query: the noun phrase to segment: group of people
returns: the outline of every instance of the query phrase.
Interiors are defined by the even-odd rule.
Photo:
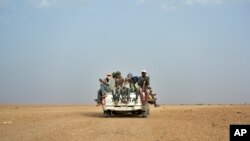
[[[141,76],[138,77],[133,75],[132,73],[127,74],[127,78],[123,78],[120,71],[117,71],[112,73],[108,73],[106,78],[104,79],[99,79],[100,83],[101,81],[100,88],[97,94],[97,99],[94,100],[97,102],[97,106],[101,104],[101,98],[107,94],[108,93],[112,93],[113,97],[114,104],[118,104],[119,100],[121,100],[121,102],[126,103],[131,99],[130,97],[130,93],[133,92],[136,94],[135,101],[137,104],[138,96],[143,90],[144,87],[148,96],[148,103],[152,104],[156,107],[160,107],[159,106],[156,102],[157,98],[155,98],[155,94],[153,94],[153,92],[150,86],[150,80],[146,70],[142,70],[141,72]]]

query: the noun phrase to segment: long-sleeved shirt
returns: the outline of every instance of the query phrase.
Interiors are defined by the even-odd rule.
[[[115,80],[112,78],[108,80],[106,79],[103,80],[105,83],[106,84],[110,87],[111,90],[113,90],[115,86]]]
[[[112,77],[109,81],[109,86],[111,90],[113,90],[115,86],[115,81]]]

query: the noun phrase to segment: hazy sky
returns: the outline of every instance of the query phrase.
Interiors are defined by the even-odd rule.
[[[0,104],[77,104],[94,103],[93,99],[96,97],[96,92],[99,87],[98,79],[105,77],[106,73],[120,70],[124,77],[130,71],[135,75],[139,75],[142,69],[146,69],[150,74],[152,87],[157,94],[160,103],[170,104],[205,103],[250,103],[250,0],[245,0],[0,0]]]

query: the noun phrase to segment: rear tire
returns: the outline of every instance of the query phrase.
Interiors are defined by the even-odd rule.
[[[142,118],[146,118],[149,114],[148,108],[146,111],[142,111],[141,116]]]
[[[148,117],[149,113],[150,115],[150,107],[148,106],[143,108],[145,109],[142,111],[141,112],[140,116],[145,118]]]
[[[111,111],[104,111],[103,115],[104,113],[104,117],[107,117],[105,118],[110,117],[111,117]]]

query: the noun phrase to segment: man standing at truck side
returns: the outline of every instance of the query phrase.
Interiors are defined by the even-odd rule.
[[[141,76],[139,77],[138,84],[140,87],[141,88],[142,88],[144,83],[145,83],[145,88],[147,89],[150,84],[150,81],[148,76],[147,75],[147,71],[146,70],[142,70],[141,72]]]
[[[147,91],[150,84],[149,76],[147,76],[147,71],[146,70],[142,70],[141,72],[141,76],[139,77],[138,84],[140,88],[139,87],[139,91],[138,94],[142,93],[144,90],[146,97],[145,95],[146,100],[145,98],[146,102],[148,97],[148,92]],[[144,100],[143,104],[145,102]]]
[[[141,94],[139,93],[143,91],[142,88],[143,90],[143,85],[145,82],[145,91],[149,99],[148,98],[150,105],[151,103],[154,104],[155,107],[159,107],[161,106],[156,103],[157,98],[155,98],[155,95],[157,94],[153,94],[152,91],[151,87],[149,86],[150,84],[150,80],[148,74],[147,76],[147,72],[146,70],[142,70],[141,73],[143,74],[139,77],[138,84],[140,87],[140,89],[138,93]]]

